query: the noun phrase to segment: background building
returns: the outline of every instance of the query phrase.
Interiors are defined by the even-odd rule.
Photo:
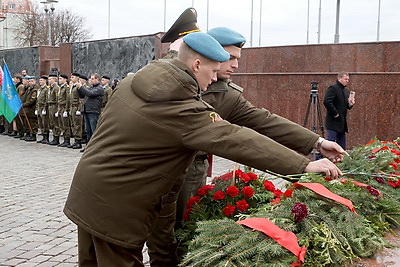
[[[18,18],[23,15],[30,14],[32,9],[32,2],[29,0],[0,0],[0,6],[1,10],[0,15],[0,49],[14,48],[17,47],[16,36],[14,31],[17,26]]]

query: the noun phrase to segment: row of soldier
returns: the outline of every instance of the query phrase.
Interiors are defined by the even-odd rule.
[[[89,79],[85,76],[75,72],[68,76],[64,74],[50,73],[49,76],[41,76],[37,82],[34,76],[15,74],[14,79],[15,86],[21,100],[22,106],[17,116],[11,124],[5,121],[4,134],[30,142],[36,141],[39,143],[62,147],[66,147],[76,149],[81,149],[83,144],[88,142],[96,127],[99,116],[111,96],[112,91],[116,84],[115,79],[111,89],[110,84],[110,77],[106,76],[101,77],[96,73],[92,74]],[[37,135],[40,129],[43,138],[37,141]],[[53,134],[53,138],[50,142],[50,130]],[[63,143],[59,138],[63,136]],[[75,143],[70,142],[72,137]]]

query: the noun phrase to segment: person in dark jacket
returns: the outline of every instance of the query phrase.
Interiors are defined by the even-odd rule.
[[[99,74],[95,73],[90,76],[89,81],[90,87],[88,88],[84,86],[78,86],[79,94],[81,98],[84,98],[84,108],[85,128],[87,135],[87,141],[88,143],[96,128],[98,119],[101,112],[104,90],[100,84],[100,78]]]
[[[333,141],[337,143],[344,149],[346,149],[346,132],[348,132],[347,117],[347,110],[351,109],[355,103],[354,97],[350,97],[350,91],[346,86],[350,80],[348,72],[340,72],[337,77],[336,83],[328,87],[327,91],[324,97],[324,105],[327,111],[326,116],[326,120],[325,122],[328,135],[327,138],[328,140]]]

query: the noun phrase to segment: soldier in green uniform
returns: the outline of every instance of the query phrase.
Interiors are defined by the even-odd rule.
[[[35,114],[37,98],[37,91],[39,87],[36,82],[36,80],[35,76],[29,76],[28,83],[29,85],[26,91],[26,99],[25,104],[24,102],[22,106],[25,110],[26,118],[28,126],[28,128],[27,128],[29,132],[25,138],[26,139],[23,140],[33,142],[31,141],[36,141],[36,135],[38,130],[38,126],[37,115]]]
[[[29,128],[27,119],[25,115],[26,113],[25,109],[23,105],[27,100],[27,94],[29,86],[28,82],[29,78],[29,76],[26,76],[22,77],[22,86],[19,87],[18,91],[20,99],[22,103],[22,106],[18,113],[18,118],[16,118],[16,122],[18,130],[18,134],[13,138],[19,138],[20,140],[24,140],[25,138],[29,136]]]
[[[109,100],[111,96],[113,90],[112,89],[109,85],[110,85],[110,79],[112,79],[108,76],[104,75],[101,78],[101,86],[103,87],[104,91],[103,99],[102,104],[102,108],[103,110]]]
[[[83,100],[80,98],[78,90],[80,75],[79,73],[72,73],[70,78],[72,85],[70,86],[69,103],[69,115],[72,134],[74,138],[74,143],[67,147],[77,149],[82,149],[82,131],[83,117],[81,112],[82,108]]]
[[[62,75],[59,75],[59,83],[60,87],[57,99],[57,105],[58,121],[60,129],[61,134],[62,134],[64,139],[62,143],[57,146],[62,147],[68,147],[70,144],[70,133],[68,108],[68,104],[70,87],[68,84],[68,76],[64,74],[60,74]]]
[[[60,130],[58,121],[58,117],[59,115],[57,111],[58,111],[57,100],[60,88],[57,83],[58,77],[59,76],[55,73],[50,73],[48,79],[49,83],[49,87],[47,101],[48,107],[49,123],[49,127],[52,131],[53,135],[53,140],[47,144],[51,145],[59,145]]]
[[[322,165],[312,166],[307,158],[252,130],[232,124],[222,119],[211,106],[201,100],[200,93],[217,80],[216,74],[220,67],[220,63],[228,60],[230,56],[215,39],[205,33],[195,32],[184,36],[177,59],[153,61],[134,74],[125,78],[114,92],[99,121],[99,125],[87,147],[76,169],[64,210],[65,214],[78,225],[79,265],[86,266],[90,264],[104,266],[142,266],[142,248],[152,230],[161,211],[165,205],[174,209],[176,196],[170,194],[180,187],[185,176],[185,170],[193,160],[197,150],[202,150],[263,170],[269,167],[271,171],[286,174],[297,173],[305,171],[322,171],[331,172],[334,178],[342,173],[332,162],[326,162]],[[344,151],[331,141],[330,151],[335,157],[342,158]],[[302,138],[311,148],[317,141],[318,137],[306,133]],[[176,261],[164,265],[155,263],[152,266],[176,266]],[[287,129],[281,129],[281,135]]]
[[[40,88],[38,89],[36,111],[38,119],[38,128],[41,130],[42,134],[42,140],[37,141],[37,143],[48,144],[49,142],[49,122],[48,105],[47,101],[49,86],[47,85],[48,77],[43,75],[39,79],[39,84]]]

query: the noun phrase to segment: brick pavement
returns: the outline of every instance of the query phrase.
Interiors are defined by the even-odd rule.
[[[1,157],[0,172],[0,266],[38,267],[61,266],[77,266],[77,243],[76,226],[65,217],[62,211],[75,168],[81,156],[80,151],[23,141],[0,134],[0,153]],[[220,175],[233,169],[234,163],[214,156],[213,176]]]

